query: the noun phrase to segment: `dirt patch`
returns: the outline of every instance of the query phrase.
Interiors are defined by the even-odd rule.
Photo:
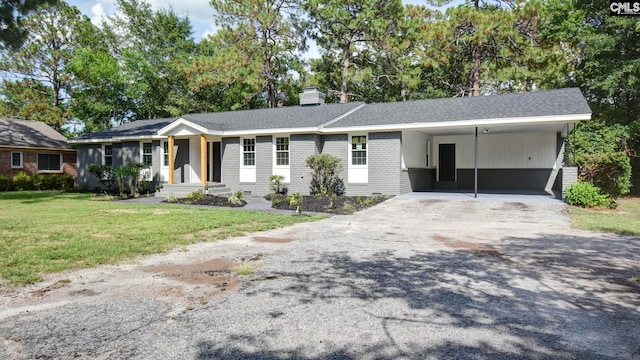
[[[238,286],[240,282],[234,275],[232,269],[239,263],[223,259],[214,259],[206,262],[193,264],[169,265],[153,265],[142,268],[142,270],[147,272],[158,273],[165,277],[175,280],[192,284],[202,285],[207,284],[215,285],[221,289],[232,289]]]
[[[254,241],[258,242],[269,243],[288,243],[294,240],[288,238],[284,238],[266,237],[253,237]]]
[[[498,250],[492,247],[486,245],[465,241],[459,241],[442,235],[436,234],[432,238],[437,241],[447,246],[452,248],[465,249],[478,252],[494,254],[499,254]]]
[[[57,281],[51,285],[31,292],[32,295],[37,297],[41,297],[42,296],[46,293],[56,289],[59,289],[66,286],[68,282],[61,281]]]

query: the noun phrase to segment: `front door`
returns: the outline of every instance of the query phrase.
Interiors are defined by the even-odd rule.
[[[221,142],[217,141],[218,142],[213,142],[213,174],[212,178],[213,182],[221,182]]]
[[[454,182],[456,173],[455,156],[455,144],[439,144],[439,164],[438,162],[439,180],[441,182]]]

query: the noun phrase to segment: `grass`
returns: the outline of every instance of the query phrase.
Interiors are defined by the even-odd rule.
[[[255,272],[256,268],[256,266],[244,264],[236,266],[232,269],[235,274],[238,275],[244,276],[251,275]]]
[[[41,281],[43,274],[96,266],[102,264],[114,263],[133,256],[165,252],[178,246],[198,242],[215,240],[289,225],[300,222],[319,219],[319,217],[296,217],[288,215],[237,210],[196,208],[181,206],[159,205],[137,205],[114,201],[90,201],[92,194],[49,192],[26,192],[0,192],[0,276],[12,285],[22,285]]]
[[[617,201],[618,205],[617,209],[613,210],[608,210],[586,209],[575,207],[570,207],[570,216],[574,227],[579,229],[609,232],[620,234],[640,236],[640,198],[622,198]]]

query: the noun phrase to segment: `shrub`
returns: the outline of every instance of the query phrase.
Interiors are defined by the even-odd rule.
[[[332,194],[334,190],[332,184],[336,184],[339,170],[340,172],[340,159],[334,156],[326,154],[316,154],[308,157],[305,162],[306,166],[310,167],[312,171],[312,177],[310,185],[310,190],[312,195],[316,195],[323,196]]]
[[[302,213],[303,201],[303,196],[299,193],[295,193],[291,195],[287,198],[287,199],[290,205],[290,206],[294,206],[296,207],[296,211],[297,215]]]
[[[602,121],[595,120],[581,123],[577,126],[572,135],[572,139],[575,146],[575,154],[573,160],[579,169],[581,180],[587,181],[600,188],[602,194],[606,194],[615,199],[629,192],[631,184],[630,178],[631,170],[627,140],[630,136],[628,127],[617,124],[608,124]]]
[[[64,175],[60,175],[60,181],[62,190],[69,191],[74,189],[75,185],[75,180],[73,176],[68,174],[62,174]],[[86,189],[88,189],[88,184],[84,183],[86,185]]]
[[[45,176],[41,174],[33,174],[32,176],[31,174],[32,189],[35,190],[46,190],[48,189],[46,185],[47,185]]]
[[[173,203],[177,202],[177,198],[176,197],[173,193],[169,193],[167,196],[167,200],[166,201],[170,203]]]
[[[204,195],[202,191],[201,190],[197,190],[192,193],[191,199],[195,202],[201,202],[203,199],[204,201]]]
[[[88,167],[88,171],[95,176],[98,180],[108,191],[112,191],[115,187],[115,175],[111,166],[96,164],[90,164]]]
[[[600,193],[600,189],[587,182],[579,182],[570,186],[565,193],[565,202],[570,205],[585,207],[610,207],[614,204],[608,196]]]
[[[5,175],[0,175],[0,191],[7,191],[11,189],[11,181],[9,177]]]
[[[287,190],[284,184],[285,177],[281,175],[271,175],[269,178],[270,186],[271,190],[276,194],[282,194],[282,195],[286,194]]]
[[[14,189],[19,190],[33,190],[33,181],[31,176],[27,173],[23,171],[21,171],[16,174],[13,178],[13,185]]]
[[[244,194],[242,190],[240,190],[235,192],[228,198],[228,202],[235,205],[244,205]]]

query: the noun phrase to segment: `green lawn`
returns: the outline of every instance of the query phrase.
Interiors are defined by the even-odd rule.
[[[0,276],[11,284],[18,285],[40,281],[42,274],[95,266],[99,264],[113,263],[128,257],[138,255],[164,252],[177,246],[196,242],[216,240],[249,232],[271,229],[300,222],[319,219],[321,217],[305,217],[249,211],[220,209],[211,209],[169,205],[137,205],[114,201],[91,201],[92,194],[48,192],[0,192]]]
[[[600,210],[586,209],[575,207],[570,207],[570,215],[573,226],[580,229],[600,231],[640,236],[640,198],[624,198],[618,200],[618,207],[614,210]]]

